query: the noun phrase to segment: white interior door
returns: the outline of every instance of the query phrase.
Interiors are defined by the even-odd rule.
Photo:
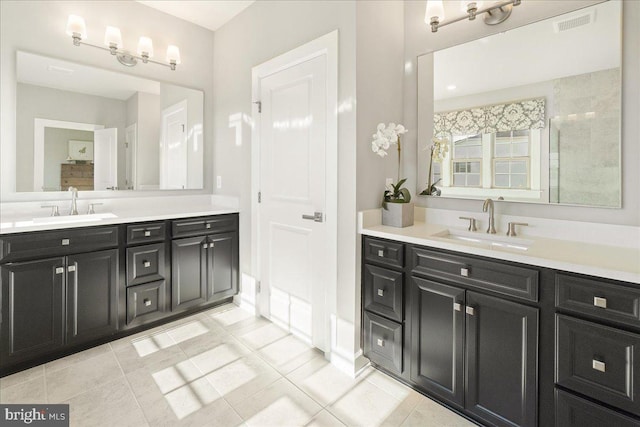
[[[136,178],[137,144],[137,124],[135,123],[125,128],[126,166],[126,189],[136,189],[137,185]]]
[[[187,131],[187,101],[185,100],[164,109],[162,113],[161,148],[160,153],[160,189],[183,189],[187,188],[187,168],[188,154]]]
[[[94,190],[112,190],[117,189],[117,128],[109,128],[94,131]]]
[[[336,278],[328,277],[335,254],[328,251],[330,236],[325,220],[326,194],[327,91],[327,69],[325,56],[317,56],[264,77],[258,81],[261,107],[259,135],[260,147],[260,181],[261,203],[259,207],[259,265],[262,290],[259,303],[261,313],[320,349],[327,351],[325,286]]]

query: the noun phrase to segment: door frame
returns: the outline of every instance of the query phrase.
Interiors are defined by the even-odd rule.
[[[125,176],[126,178],[126,173],[130,172],[131,174],[130,178],[131,182],[126,183],[127,189],[131,188],[133,190],[137,189],[138,186],[137,179],[137,121],[125,128],[125,143],[127,144],[125,148],[125,154],[130,163],[129,166],[131,167],[127,167],[127,163],[125,160],[125,168],[126,166]],[[133,133],[134,137],[133,141],[128,140],[131,133]]]
[[[186,148],[185,163],[184,167],[185,177],[185,184],[182,189],[186,189],[188,182],[188,102],[186,98],[169,106],[161,110],[160,148],[159,155],[159,182],[161,190],[168,190],[171,188],[166,188],[167,184],[167,176],[166,176],[169,165],[169,159],[167,153],[168,145],[167,140],[168,136],[167,127],[167,118],[172,115],[180,111],[184,111],[185,116],[184,131],[183,129],[182,143]]]
[[[327,34],[267,61],[252,68],[252,115],[254,122],[252,129],[251,160],[251,266],[252,276],[259,282],[261,278],[260,265],[261,257],[258,243],[260,238],[260,205],[258,201],[258,193],[260,189],[260,134],[261,116],[259,111],[260,91],[260,83],[263,78],[321,56],[326,57],[326,95],[326,124],[325,203],[325,223],[328,236],[327,252],[333,255],[330,265],[325,266],[332,281],[324,289],[324,304],[325,312],[323,316],[324,330],[320,340],[329,350],[331,341],[330,314],[334,305],[332,301],[328,301],[328,296],[337,294],[337,236],[338,214],[338,60],[338,29]],[[255,287],[256,294],[248,298],[256,302],[256,312],[269,319],[271,313],[262,313],[260,309],[262,298],[260,294],[268,291]]]

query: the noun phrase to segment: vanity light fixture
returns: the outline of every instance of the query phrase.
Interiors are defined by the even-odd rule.
[[[72,37],[74,46],[85,45],[108,51],[117,58],[120,63],[126,66],[131,67],[135,66],[140,59],[143,63],[152,63],[169,67],[171,70],[175,70],[177,65],[181,63],[179,48],[173,45],[167,46],[167,63],[150,59],[154,54],[152,40],[148,37],[140,37],[137,49],[137,55],[122,49],[123,44],[121,32],[119,28],[111,26],[107,26],[105,33],[104,43],[107,47],[93,44],[86,42],[87,36],[85,21],[82,17],[75,15],[70,15],[67,24],[66,33]]]
[[[484,19],[485,24],[490,25],[495,25],[505,21],[510,16],[513,6],[517,6],[521,4],[521,0],[517,0],[499,1],[485,7],[481,1],[474,1],[464,0],[460,2],[461,8],[467,14],[458,17],[445,20],[444,5],[442,0],[427,0],[425,16],[425,23],[430,24],[432,32],[437,32],[439,28],[465,19],[474,20],[477,15],[485,14]]]

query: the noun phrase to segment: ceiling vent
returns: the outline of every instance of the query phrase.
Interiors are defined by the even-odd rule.
[[[570,30],[579,27],[593,24],[595,21],[595,10],[591,10],[576,14],[568,18],[554,22],[554,32],[558,33]]]

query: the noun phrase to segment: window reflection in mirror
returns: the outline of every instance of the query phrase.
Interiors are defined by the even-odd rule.
[[[16,171],[16,188],[17,192],[32,191],[60,191],[73,186],[85,191],[106,190],[203,189],[203,92],[191,89],[24,52],[17,52]],[[78,149],[90,154],[78,155]]]
[[[621,2],[610,1],[426,55],[418,57],[419,91],[419,135],[418,153],[419,192],[426,185],[428,172],[443,197],[478,198],[490,197],[516,201],[619,207],[621,203],[620,131],[621,115]],[[449,151],[443,160],[432,162],[423,153],[432,138],[448,141]],[[575,55],[579,45],[580,56]]]

